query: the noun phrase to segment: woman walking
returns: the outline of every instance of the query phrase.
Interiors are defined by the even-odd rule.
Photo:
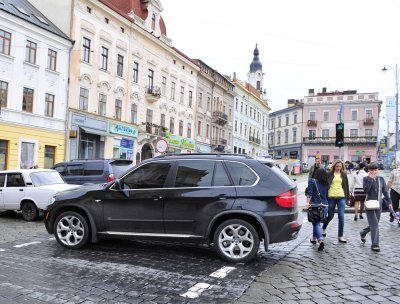
[[[351,192],[353,196],[355,201],[354,206],[355,212],[354,221],[358,221],[358,213],[360,219],[363,219],[362,213],[363,213],[365,197],[366,195],[363,188],[363,181],[364,177],[368,176],[368,174],[365,170],[365,163],[360,163],[356,172],[353,173],[351,178],[350,181],[350,192]]]
[[[307,209],[311,207],[318,207],[319,205],[323,205],[325,215],[328,210],[328,202],[327,197],[329,185],[328,184],[328,174],[324,168],[320,168],[315,171],[314,178],[309,179],[308,186],[306,191],[307,199]],[[322,251],[325,245],[322,234],[321,225],[321,221],[312,222],[313,228],[313,235],[310,241],[313,244],[319,243],[318,251]]]
[[[329,173],[329,177],[328,180],[329,184],[328,197],[328,217],[324,223],[322,229],[322,235],[326,237],[326,229],[330,221],[333,219],[335,210],[337,204],[338,210],[338,217],[339,221],[338,232],[338,239],[340,243],[347,243],[347,241],[344,237],[344,215],[346,203],[349,199],[349,184],[347,176],[344,170],[344,163],[340,160],[335,160],[332,165],[332,169]]]
[[[368,226],[360,232],[361,240],[364,244],[366,241],[366,235],[371,231],[371,250],[378,252],[380,251],[379,242],[379,223],[382,210],[382,206],[383,200],[381,199],[383,194],[385,203],[389,209],[392,209],[392,205],[390,197],[387,190],[384,178],[377,175],[378,171],[378,167],[376,163],[371,163],[368,167],[369,171],[368,176],[364,178],[363,183],[363,187],[366,194],[366,201],[371,200],[377,200],[379,203],[377,209],[368,209],[366,203],[366,208],[365,212],[367,217],[368,222]]]

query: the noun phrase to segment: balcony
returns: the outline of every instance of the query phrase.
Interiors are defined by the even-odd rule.
[[[154,140],[158,138],[159,137],[167,137],[167,133],[168,129],[164,127],[156,125],[152,123],[141,123],[143,124],[139,126],[138,131],[138,142],[140,143],[147,139],[148,140]]]
[[[146,86],[145,89],[145,96],[148,101],[153,102],[154,102],[160,99],[161,95],[161,90],[159,87],[155,86],[149,87],[151,86]]]
[[[374,125],[374,121],[373,117],[367,117],[369,118],[365,118],[364,121],[364,125]]]
[[[261,144],[261,140],[253,136],[249,136],[249,141],[257,144]]]
[[[375,136],[372,136],[368,137],[345,137],[344,140],[344,144],[348,146],[353,145],[376,145],[377,141],[377,137]],[[336,138],[334,137],[303,137],[303,144],[305,145],[309,145],[334,146]]]
[[[226,124],[228,121],[228,115],[220,111],[214,111],[213,114],[213,121],[218,124],[222,126]]]
[[[317,120],[308,120],[307,122],[307,126],[314,127],[318,126],[317,125]]]
[[[212,144],[215,146],[226,146],[227,144],[227,140],[222,138],[216,138],[212,139]]]

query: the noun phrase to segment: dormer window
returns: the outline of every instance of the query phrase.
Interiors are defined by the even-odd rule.
[[[153,31],[154,29],[155,31],[156,20],[156,16],[153,12],[152,19],[151,27]]]

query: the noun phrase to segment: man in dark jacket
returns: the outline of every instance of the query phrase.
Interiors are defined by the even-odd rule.
[[[315,159],[315,164],[311,167],[309,172],[308,179],[313,178],[315,177],[315,173],[317,170],[317,169],[321,167],[322,169],[321,164],[321,158],[317,156]]]

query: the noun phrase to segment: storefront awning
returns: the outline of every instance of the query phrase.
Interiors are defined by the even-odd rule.
[[[86,133],[93,134],[101,136],[106,136],[110,135],[108,133],[104,131],[91,128],[85,127],[80,127],[80,129],[81,129]]]

